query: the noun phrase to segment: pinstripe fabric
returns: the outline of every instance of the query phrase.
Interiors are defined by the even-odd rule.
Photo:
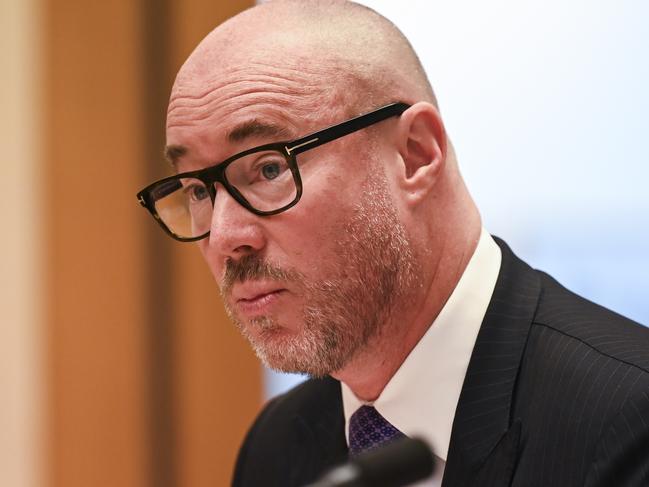
[[[549,276],[533,270],[513,255],[503,242],[498,241],[503,251],[503,264],[498,283],[478,337],[456,413],[443,486],[480,485],[550,486],[649,486],[649,406],[649,330],[567,291]],[[507,462],[501,452],[504,439],[514,437],[511,424],[520,425],[520,443]]]
[[[478,336],[456,412],[442,487],[474,486],[515,487],[553,486],[622,487],[649,487],[649,330],[567,291],[547,275],[532,269],[514,256],[502,241],[497,241],[503,251],[503,261],[496,288]],[[333,379],[309,381],[271,403],[258,418],[242,447],[234,478],[235,486],[300,486],[310,481],[329,466],[345,457],[344,423],[339,386]]]

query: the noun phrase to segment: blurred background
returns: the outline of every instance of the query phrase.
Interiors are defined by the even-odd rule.
[[[152,179],[168,174],[162,156],[166,103],[175,72],[201,38],[218,23],[255,2],[190,0],[127,0],[107,2],[72,0],[0,0],[0,145],[3,157],[0,185],[0,218],[4,228],[0,257],[0,485],[15,487],[195,487],[228,485],[237,447],[264,400],[302,378],[264,372],[223,314],[215,285],[194,246],[174,243],[159,230],[136,202],[135,193]],[[649,3],[631,0],[609,1],[375,1],[363,1],[393,20],[412,41],[430,75],[467,182],[482,210],[486,229],[504,239],[533,266],[548,271],[571,289],[643,323],[649,323],[646,274],[649,269],[649,143],[649,61]]]

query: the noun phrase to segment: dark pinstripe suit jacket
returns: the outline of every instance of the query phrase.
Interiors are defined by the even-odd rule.
[[[498,241],[503,253],[502,268],[472,355],[455,415],[443,486],[526,486],[615,486],[649,486],[649,330],[571,293],[547,275],[532,269],[516,257],[503,242]],[[346,459],[347,451],[344,434],[344,421],[339,384],[332,379],[310,380],[267,404],[248,434],[237,461],[233,483],[237,487],[277,486],[282,487],[301,486],[317,477],[327,468]]]

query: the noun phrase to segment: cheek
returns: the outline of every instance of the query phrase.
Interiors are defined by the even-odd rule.
[[[284,231],[277,237],[284,242],[283,248],[289,255],[304,256],[314,267],[318,267],[318,261],[326,256],[333,248],[334,242],[340,239],[341,233],[344,229],[344,223],[348,220],[353,208],[353,199],[349,196],[351,192],[344,186],[346,182],[335,176],[321,177],[317,183],[310,181],[305,186],[303,195],[299,203],[284,215]]]

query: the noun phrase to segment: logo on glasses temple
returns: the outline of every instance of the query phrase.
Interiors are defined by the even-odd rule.
[[[290,148],[289,147],[285,147],[285,149],[290,156],[291,152],[306,145],[307,145],[319,140],[320,139],[316,137],[307,141]]]

